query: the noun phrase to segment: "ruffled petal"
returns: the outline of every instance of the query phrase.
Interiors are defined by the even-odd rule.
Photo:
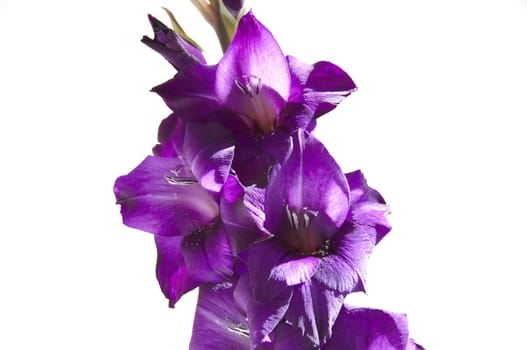
[[[210,223],[215,220],[219,213],[218,205],[191,175],[179,159],[148,156],[142,163],[127,175],[122,176],[117,179],[114,187],[117,203],[121,205],[121,212],[124,224],[131,227],[155,234],[168,236],[189,234]]]
[[[375,231],[371,227],[354,225],[346,223],[341,229],[332,242],[329,248],[330,254],[321,258],[321,262],[319,267],[314,276],[314,278],[328,288],[341,293],[348,293],[364,289],[364,283],[366,272],[367,262],[374,246],[375,240]]]
[[[300,86],[303,87],[303,97],[307,105],[309,105],[314,112],[314,117],[316,118],[332,110],[347,96],[356,89],[356,85],[346,72],[337,66],[329,62],[323,61],[318,62],[313,65],[309,65],[294,57],[288,55],[287,60],[293,77]]]
[[[204,57],[198,49],[186,41],[174,31],[166,26],[154,17],[150,15],[148,17],[154,32],[154,40],[144,36],[141,41],[149,47],[160,54],[178,70],[185,69],[188,65],[197,64],[205,64],[206,62]]]
[[[184,237],[181,247],[182,252],[188,272],[193,279],[202,282],[209,282],[218,283],[224,281],[233,274],[233,264],[231,247],[225,230],[222,224],[218,222],[207,227],[203,227],[189,235]]]
[[[293,151],[280,167],[276,166],[271,176],[266,194],[266,205],[265,209],[266,217],[265,225],[267,229],[285,242],[289,247],[294,248],[303,253],[314,253],[324,241],[330,238],[343,223],[349,211],[349,188],[344,175],[335,161],[321,143],[312,136],[305,137],[300,130],[295,136]]]
[[[376,309],[360,308],[354,308],[346,305],[341,311],[333,329],[333,336],[323,349],[328,350],[407,350],[408,336],[408,329],[405,315]]]
[[[311,281],[295,286],[293,294],[288,311],[285,315],[285,320],[301,330],[302,335],[307,336],[313,343],[321,345],[325,344],[332,334],[332,328],[338,315],[344,300],[344,295],[328,289],[323,285],[314,280]]]
[[[279,46],[269,31],[250,12],[240,19],[235,36],[232,42],[217,66],[215,91],[221,104],[232,110],[245,116],[254,122],[263,131],[271,131],[279,112],[288,99],[289,95],[291,80],[289,69],[287,62]]]
[[[182,295],[195,288],[199,285],[199,282],[190,277],[186,268],[181,250],[181,243],[183,238],[179,236],[170,237],[164,236],[155,236],[155,240],[157,252],[156,276],[162,291],[169,301],[169,306],[172,308]]]
[[[389,209],[381,195],[375,190],[368,186],[365,178],[360,170],[346,174],[346,178],[350,187],[351,195],[351,204],[348,219],[357,224],[370,226],[376,229],[376,244],[391,230],[391,226],[386,218],[389,213]]]

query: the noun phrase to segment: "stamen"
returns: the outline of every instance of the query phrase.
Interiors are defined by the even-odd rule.
[[[165,179],[167,180],[169,184],[174,185],[190,185],[198,183],[196,179],[185,177],[180,177],[169,175],[164,175]]]
[[[303,215],[304,223],[303,221],[304,227],[308,228],[306,227],[308,227],[310,222],[310,218],[307,212],[304,212]]]
[[[231,332],[248,338],[249,336],[249,332],[248,327],[231,319],[232,318],[226,318],[227,324],[228,322],[228,327],[227,329]]]
[[[253,96],[252,92],[252,88],[248,84],[244,85],[237,79],[235,79],[235,85],[245,94],[250,98],[254,97]]]
[[[259,95],[262,89],[262,82],[261,78],[257,77],[257,81],[256,94]]]
[[[312,257],[313,256],[321,258],[326,256],[330,254],[331,245],[331,241],[326,239],[318,250],[312,253]]]
[[[235,79],[234,84],[239,88],[241,92],[248,96],[249,98],[253,98],[254,96],[259,95],[262,90],[262,79],[254,75],[244,75]]]
[[[291,215],[293,226],[295,230],[299,230],[300,228],[298,217],[298,216],[295,212],[291,212]]]

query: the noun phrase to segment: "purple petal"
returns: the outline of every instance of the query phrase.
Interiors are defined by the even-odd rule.
[[[288,56],[287,59],[293,77],[299,85],[303,87],[303,96],[306,102],[314,111],[314,118],[318,117],[332,110],[346,97],[354,90],[356,89],[356,85],[346,72],[337,66],[329,62],[324,61],[318,62],[313,65],[307,64],[292,56]]]
[[[348,219],[361,225],[367,225],[375,228],[377,232],[376,239],[376,244],[392,229],[386,217],[389,212],[389,208],[387,207],[383,198],[377,191],[369,187],[361,171],[358,170],[354,172],[346,174],[346,178],[350,187],[351,195],[351,208]]]
[[[172,115],[161,123],[159,130],[159,139],[163,141],[155,150],[158,155],[165,157],[178,157],[189,169],[195,178],[197,178],[202,186],[209,191],[218,193],[226,179],[231,169],[231,165],[234,155],[234,138],[230,131],[217,122],[185,122],[180,118]]]
[[[341,311],[333,329],[333,335],[323,350],[339,350],[343,349],[356,350],[407,350],[406,346],[408,341],[408,332],[406,319],[405,315],[393,313],[382,310],[362,308],[353,308],[345,305]]]
[[[326,287],[314,280],[295,286],[292,299],[288,310],[284,318],[294,326],[300,328],[302,335],[308,336],[313,343],[322,345],[331,337],[333,325],[338,315],[344,300],[344,295],[327,289]]]
[[[235,35],[232,42],[217,67],[215,91],[221,104],[234,111],[243,115],[257,124],[261,131],[269,131],[273,129],[274,123],[282,107],[288,99],[289,95],[291,80],[289,69],[287,62],[279,46],[269,31],[250,12],[241,18]]]
[[[125,225],[155,234],[168,236],[189,234],[210,223],[215,220],[219,213],[219,209],[217,204],[189,173],[179,159],[149,156],[137,167],[127,175],[122,176],[117,179],[114,187],[117,203],[121,205],[121,212]]]
[[[153,88],[152,90],[161,96],[170,109],[177,114],[186,119],[199,120],[219,109],[219,106],[214,89],[215,74],[215,67],[211,66],[197,65],[192,65],[177,73],[174,78],[164,83]]]
[[[216,283],[224,281],[233,274],[233,267],[232,252],[225,229],[221,223],[215,223],[208,227],[204,227],[184,237],[181,247],[182,252],[189,275],[195,280],[202,282],[212,282]]]
[[[263,208],[261,208],[263,200],[263,195],[261,190],[256,188],[250,188],[245,190],[233,176],[230,176],[223,187],[220,205],[220,214],[229,236],[234,255],[238,255],[242,251],[246,249],[256,241],[268,236],[262,226],[263,222]]]
[[[271,300],[288,288],[285,279],[278,279],[272,278],[271,273],[272,269],[288,257],[289,253],[275,238],[270,238],[253,244],[249,249],[248,260],[248,267],[250,282],[255,294],[255,300],[262,303]]]
[[[314,128],[314,120],[313,118],[314,112],[307,104],[303,103],[288,103],[282,110],[279,118],[278,125],[289,133],[294,133],[298,129],[302,129],[310,131]]]
[[[360,290],[364,288],[363,283],[365,279],[367,262],[374,246],[375,232],[371,227],[354,225],[347,223],[341,229],[332,242],[329,249],[331,253],[323,257],[319,267],[313,277],[328,288],[341,293],[347,293]]]
[[[254,184],[260,187],[266,187],[268,183],[269,173],[273,166],[284,159],[290,153],[292,146],[291,138],[288,134],[282,131],[278,131],[268,134],[241,133],[237,135],[235,157],[233,161],[233,166],[240,180],[244,185],[249,186]]]
[[[318,250],[322,243],[333,235],[345,220],[349,210],[349,188],[344,175],[335,161],[321,143],[311,136],[306,139],[301,131],[294,138],[294,149],[281,167],[276,166],[271,177],[266,194],[266,220],[265,225],[269,231],[284,241],[288,246],[306,254],[310,254]]]
[[[205,189],[215,192],[219,192],[231,169],[231,165],[234,155],[234,139],[232,134],[219,123],[208,123],[190,122],[186,124],[186,130],[183,148],[183,156],[193,173]]]
[[[173,113],[163,120],[160,124],[158,131],[158,138],[159,144],[153,148],[153,153],[158,156],[165,157],[177,157],[181,150],[184,134],[184,129],[185,129],[183,121],[177,115]],[[178,147],[175,147],[174,142],[179,137],[181,141],[177,142]]]
[[[289,324],[283,322],[276,327],[274,331],[274,341],[275,345],[274,350],[296,350],[317,349],[318,347],[314,344],[312,340],[302,334],[301,330]]]
[[[235,307],[233,296],[234,287],[227,285],[203,285],[200,288],[194,320],[193,331],[189,349],[196,350],[251,349],[248,326],[245,314]]]
[[[157,258],[156,275],[162,291],[169,301],[169,306],[173,307],[176,302],[187,292],[197,287],[199,283],[190,277],[184,262],[183,256],[180,248],[183,238],[178,236],[173,237],[159,236],[155,236],[155,240],[158,254]]]
[[[236,287],[235,294],[236,305],[247,311],[247,315],[249,324],[251,341],[255,345],[261,344],[266,339],[268,339],[271,333],[282,320],[289,306],[292,294],[292,288],[287,289],[278,294],[271,300],[264,302],[256,301],[254,295],[255,291],[251,285],[247,274],[243,274],[240,278]]]
[[[183,69],[189,65],[194,64],[204,64],[206,63],[205,59],[199,50],[187,42],[171,29],[155,18],[150,15],[148,17],[154,32],[154,40],[144,36],[142,42],[160,54],[166,59],[178,70]]]

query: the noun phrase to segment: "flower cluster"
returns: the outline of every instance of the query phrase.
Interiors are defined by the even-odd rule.
[[[420,349],[408,335],[405,316],[381,310],[354,307],[344,303],[347,294],[363,291],[367,260],[374,247],[391,230],[386,218],[388,209],[380,194],[368,186],[360,170],[345,174],[325,148],[312,134],[317,118],[332,110],[357,87],[342,69],[326,61],[307,64],[296,58],[284,55],[271,33],[251,13],[243,10],[241,1],[216,1],[193,1],[215,29],[226,52],[216,65],[207,64],[198,45],[183,32],[173,17],[174,31],[150,16],[155,38],[143,37],[143,42],[166,58],[178,70],[174,77],[153,89],[172,110],[172,114],[161,122],[154,152],[128,174],[117,178],[114,189],[125,225],[154,234],[158,255],[156,273],[161,289],[172,307],[186,292],[200,288],[190,349]]]

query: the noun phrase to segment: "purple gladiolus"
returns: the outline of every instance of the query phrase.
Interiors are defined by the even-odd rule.
[[[424,349],[409,337],[406,315],[378,309],[360,308],[345,304],[339,311],[333,327],[333,332],[326,344],[314,343],[312,339],[304,334],[304,330],[298,327],[284,319],[279,320],[277,325],[259,344],[251,341],[250,316],[248,319],[248,300],[244,300],[245,295],[239,292],[240,286],[232,283],[201,285],[198,300],[190,348],[192,350],[222,350],[227,349],[250,350],[302,350],[306,349],[337,350],[413,350]]]
[[[187,292],[199,287],[199,294],[190,346],[191,350],[309,350],[415,350],[424,349],[410,338],[405,315],[376,309],[359,308],[344,304],[349,293],[364,292],[367,261],[374,248],[392,229],[386,218],[389,210],[382,196],[369,186],[360,170],[345,174],[320,141],[312,135],[317,118],[332,110],[357,87],[352,79],[336,65],[323,61],[311,65],[284,54],[272,34],[250,12],[243,16],[243,1],[192,1],[215,30],[226,53],[216,65],[208,65],[197,44],[185,34],[170,12],[174,31],[150,16],[154,37],[141,40],[161,55],[178,71],[173,78],[154,88],[173,112],[158,127],[158,145],[136,168],[115,180],[114,191],[124,224],[153,234],[157,250],[156,274],[159,284],[171,307]]]
[[[191,55],[178,53],[178,65],[183,67],[172,79],[152,89],[159,94],[176,115],[186,120],[218,120],[232,130],[237,146],[233,166],[242,182],[247,185],[254,184],[264,187],[267,183],[269,169],[285,156],[284,152],[288,149],[289,136],[299,129],[311,130],[315,127],[316,119],[337,106],[356,87],[353,81],[342,69],[331,63],[323,61],[312,65],[306,64],[293,57],[284,55],[274,37],[250,12],[241,19],[231,44],[223,57],[217,65],[195,64],[200,60]],[[167,42],[159,35],[161,43]],[[168,59],[175,66],[175,59]],[[158,49],[166,57],[175,55],[168,55]],[[192,64],[182,64],[191,60]],[[161,144],[166,140],[160,139]]]
[[[253,205],[251,212],[256,222],[264,223],[262,229],[268,234],[267,238],[256,242],[247,248],[248,292],[254,296],[254,302],[264,307],[248,308],[249,319],[260,320],[260,324],[251,324],[253,342],[258,343],[267,337],[282,318],[302,329],[315,344],[324,344],[331,336],[331,331],[346,294],[364,289],[366,262],[374,246],[390,229],[385,217],[387,209],[382,198],[377,192],[367,186],[360,172],[344,175],[334,160],[320,142],[312,136],[305,136],[303,132],[298,132],[294,139],[294,146],[288,157],[278,166],[273,171],[261,205]]]
[[[250,130],[257,132],[270,132],[280,127],[291,129],[313,127],[312,120],[333,108],[356,88],[351,78],[340,68],[328,62],[319,62],[313,65],[308,65],[291,56],[286,57],[270,32],[250,12],[241,19],[232,42],[219,63],[213,66],[195,65],[182,70],[172,79],[154,89],[177,114],[190,119],[204,117],[214,111],[224,109],[234,112],[247,126]],[[160,31],[154,26],[155,33]]]
[[[220,216],[220,197],[229,194],[222,191],[223,185],[227,180],[233,155],[233,146],[230,142],[230,133],[214,123],[184,123],[180,121],[175,128],[170,145],[160,150],[160,156],[149,156],[136,168],[128,174],[117,179],[114,190],[123,217],[123,221],[126,225],[154,234],[158,252],[157,275],[162,290],[172,305],[185,293],[202,283],[221,282],[233,274],[233,263],[230,243]]]

